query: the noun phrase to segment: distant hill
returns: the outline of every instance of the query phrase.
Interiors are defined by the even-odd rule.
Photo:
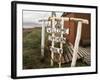
[[[33,30],[37,29],[41,29],[41,27],[35,27],[33,28],[23,28],[23,31],[26,32],[31,32]]]
[[[23,24],[23,28],[30,28],[39,27],[43,26],[39,23],[33,22],[24,22]]]

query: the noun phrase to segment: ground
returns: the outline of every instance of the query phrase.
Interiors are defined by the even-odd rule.
[[[58,63],[57,65],[56,61],[53,67],[50,66],[50,53],[48,49],[48,47],[47,43],[48,45],[47,40],[47,32],[46,34],[45,38],[46,36],[45,54],[44,58],[42,57],[41,56],[41,28],[34,28],[32,29],[23,29],[23,69],[32,69],[47,68],[53,68],[58,67]],[[78,60],[76,65],[77,67],[80,66],[87,66],[87,63],[86,65],[83,61],[82,63],[82,60]],[[71,62],[67,63],[62,64],[62,67],[70,67]]]

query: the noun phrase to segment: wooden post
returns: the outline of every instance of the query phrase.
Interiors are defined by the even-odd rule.
[[[54,53],[55,52],[51,51],[51,66],[53,66]],[[55,19],[52,19],[51,24],[51,25],[54,30],[55,26]],[[56,14],[53,10],[51,14],[52,17],[56,16]],[[50,47],[54,48],[54,39],[52,42],[52,46]],[[56,34],[52,33],[52,37],[56,36],[54,35]]]
[[[54,53],[55,52],[51,51],[51,66],[53,66]],[[52,27],[54,30],[55,26],[55,19],[52,19]],[[54,48],[54,40],[52,40],[52,45],[51,43],[52,46],[50,47]],[[56,34],[52,33],[52,37],[55,37],[55,35]]]
[[[82,23],[82,21],[78,21],[77,33],[76,36],[74,48],[73,52],[73,56],[72,60],[71,67],[74,67],[76,65],[77,55],[79,44],[81,36]]]
[[[45,21],[43,21],[42,24],[42,30],[41,39],[42,37],[41,42],[41,56],[44,57],[44,50],[45,38]]]
[[[61,63],[62,53],[59,53],[59,69],[61,67]],[[61,28],[63,31],[64,22],[63,18],[61,18]],[[64,43],[60,42],[60,49],[63,49],[63,44]],[[63,38],[63,33],[61,31],[61,38]]]
[[[45,22],[49,21],[46,19],[42,19],[38,21],[41,22],[42,22],[42,26],[41,35],[41,56],[44,57],[44,51],[45,39]]]

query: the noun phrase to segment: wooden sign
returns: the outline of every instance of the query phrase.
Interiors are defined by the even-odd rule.
[[[69,29],[64,29],[54,28],[50,28],[50,27],[46,29],[48,33],[60,33],[65,34],[65,33],[69,34]]]
[[[48,38],[48,40],[52,41],[53,40],[56,42],[65,43],[66,42],[66,38],[60,37],[53,37],[49,35]]]
[[[55,53],[60,53],[58,54],[63,53],[63,49],[54,47],[51,47],[50,50],[51,51]]]

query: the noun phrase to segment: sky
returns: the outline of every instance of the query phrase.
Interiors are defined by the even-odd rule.
[[[24,11],[23,12],[23,28],[30,28],[37,27],[41,27],[42,23],[40,22],[39,21],[39,20],[44,19],[49,19],[47,18],[51,16],[51,12],[35,11],[32,11],[26,10]],[[56,12],[56,16],[61,16],[62,14],[62,12]]]

